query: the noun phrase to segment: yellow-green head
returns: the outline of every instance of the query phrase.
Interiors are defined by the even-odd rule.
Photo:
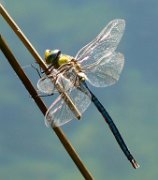
[[[55,69],[56,67],[56,69],[58,68],[62,65],[68,63],[70,60],[71,62],[72,57],[67,55],[61,54],[61,51],[57,49],[55,50],[46,50],[45,53],[45,60],[48,65],[53,65]]]

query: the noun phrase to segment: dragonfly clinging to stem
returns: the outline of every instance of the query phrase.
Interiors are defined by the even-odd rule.
[[[60,50],[45,50],[45,58],[46,62],[49,66],[48,68],[50,73],[40,78],[37,84],[38,89],[42,92],[46,94],[51,94],[57,91],[56,86],[57,82],[68,95],[82,116],[82,115],[87,108],[92,101],[96,107],[103,117],[109,126],[113,134],[122,150],[135,169],[139,167],[139,166],[134,158],[131,154],[126,145],[119,131],[108,113],[104,107],[97,98],[92,92],[87,85],[86,82],[87,81],[92,85],[96,87],[105,87],[113,84],[118,81],[119,77],[124,65],[124,58],[123,54],[115,51],[119,43],[124,32],[125,26],[125,21],[121,19],[117,19],[110,22],[101,32],[97,37],[88,44],[78,51],[77,55],[74,57],[68,55],[62,54]],[[62,92],[55,101],[51,105],[46,113],[45,117],[45,121],[47,125],[60,126],[67,123],[73,119],[76,118],[75,115],[65,101]],[[52,83],[52,79],[55,80],[55,84]]]

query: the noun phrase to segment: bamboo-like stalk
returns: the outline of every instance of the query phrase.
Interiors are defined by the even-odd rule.
[[[10,64],[15,71],[18,76],[30,94],[35,101],[38,107],[39,107],[43,114],[45,114],[47,110],[47,108],[41,99],[38,95],[31,82],[28,78],[19,64],[17,60],[10,49],[2,36],[1,34],[0,37],[0,48],[4,54]],[[68,153],[80,171],[83,176],[86,180],[93,180],[93,178],[89,171],[88,171],[86,167],[81,160],[79,156],[67,138],[62,130],[58,127],[52,127],[52,128],[58,137]],[[46,64],[44,62],[37,52],[31,44],[26,38],[19,28],[11,23],[11,25],[8,21],[12,22],[11,21],[10,16],[8,18],[8,14],[9,15],[1,4],[0,5],[0,14],[2,14],[4,18],[12,28],[14,31],[15,32],[16,30],[18,36],[30,52],[44,70],[48,69],[47,68]]]
[[[19,64],[17,60],[9,48],[4,39],[0,34],[0,48],[10,64],[28,91],[32,97],[35,101],[37,105],[44,115],[46,113],[47,109],[47,108],[41,99],[38,95],[31,82],[28,78]],[[81,160],[79,156],[69,141],[66,137],[62,130],[58,127],[52,127],[52,128],[58,137],[68,153],[80,171],[86,180],[93,180],[93,178],[89,171],[88,171],[86,167]]]
[[[36,50],[32,45],[28,39],[12,18],[2,5],[0,3],[0,13],[1,13],[3,17],[12,29],[22,42],[28,50],[32,55],[36,61],[44,71],[45,72],[48,74],[49,74],[48,66],[47,65],[40,56]],[[63,99],[65,102],[69,107],[74,114],[77,119],[79,119],[81,118],[81,114],[80,112],[74,104],[70,97],[68,95],[64,90],[63,92],[62,86],[61,88],[60,84],[56,83],[56,88],[60,94],[61,92],[63,97]],[[51,80],[53,81],[53,79]],[[55,82],[51,82],[53,83]]]

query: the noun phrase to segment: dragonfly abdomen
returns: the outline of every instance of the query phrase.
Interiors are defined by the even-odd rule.
[[[134,168],[138,168],[139,166],[130,152],[127,147],[120,133],[110,116],[104,107],[97,98],[90,90],[86,84],[85,82],[85,85],[89,91],[91,95],[91,99],[94,104],[98,110],[102,115],[105,121],[106,121],[110,128],[112,132],[120,147],[129,161],[130,161]]]

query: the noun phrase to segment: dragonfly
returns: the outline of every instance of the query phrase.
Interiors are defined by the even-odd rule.
[[[45,50],[45,61],[48,66],[49,74],[42,77],[38,80],[37,85],[38,90],[43,93],[50,95],[57,92],[56,84],[59,84],[63,91],[66,92],[81,115],[86,111],[90,104],[92,102],[103,117],[105,121],[108,125],[120,147],[124,153],[127,158],[135,169],[139,167],[139,165],[134,158],[127,147],[118,129],[109,114],[105,108],[94,94],[90,89],[87,84],[87,82],[96,87],[104,87],[109,86],[117,82],[119,78],[124,65],[124,56],[122,53],[115,51],[123,35],[125,27],[125,20],[121,19],[115,19],[108,23],[108,24],[98,35],[98,36],[85,46],[79,50],[75,57],[70,56],[65,54],[62,54],[60,50]],[[61,91],[60,94],[57,98],[51,105],[48,109],[45,115],[45,122],[47,126],[52,125],[55,127],[61,126],[76,118],[75,114],[73,112],[66,102]]]

